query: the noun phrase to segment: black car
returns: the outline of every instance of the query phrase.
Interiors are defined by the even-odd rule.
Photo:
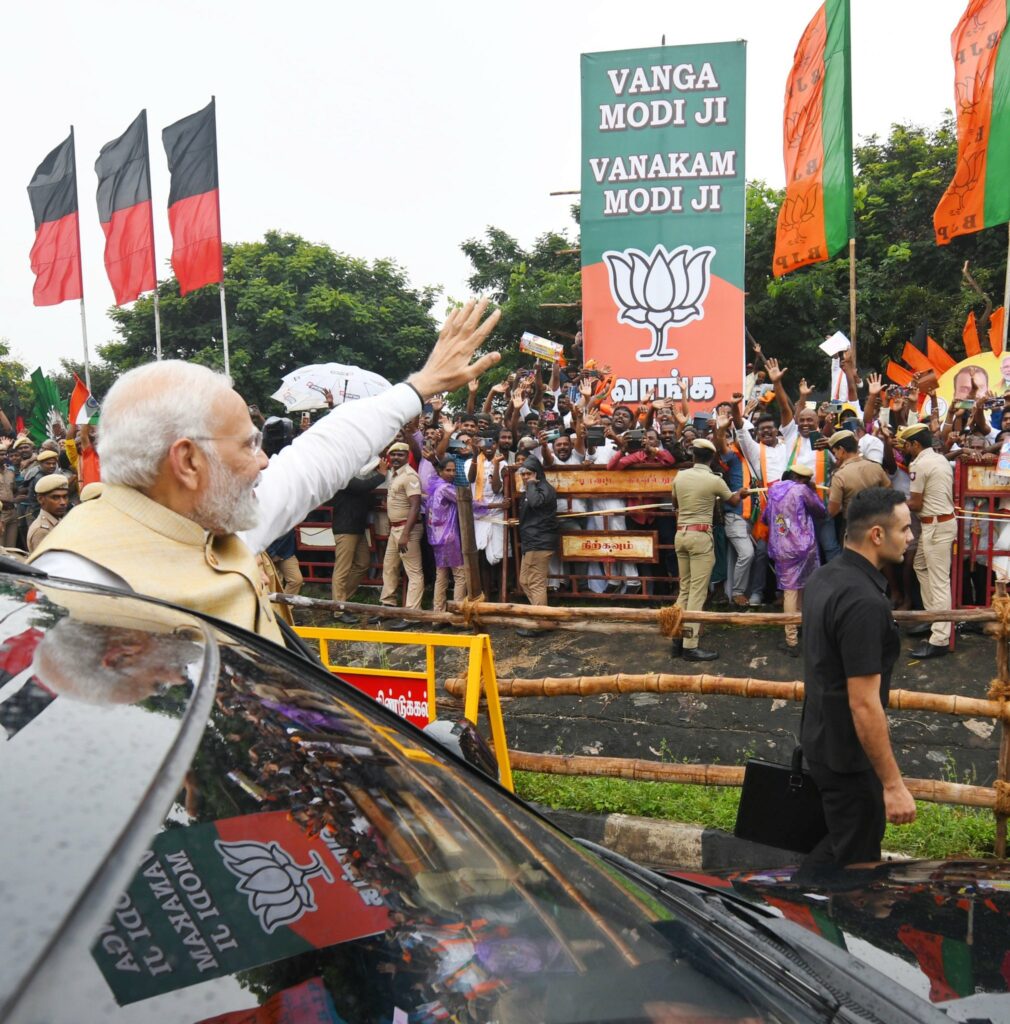
[[[311,661],[220,623],[154,601],[29,574],[0,575],[0,779],[0,1019],[21,1022],[245,1022],[578,1022],[934,1021],[951,1018],[891,977],[752,894],[737,894],[731,882],[667,878],[568,837],[477,770]],[[1009,934],[1005,912],[984,919],[1002,937]],[[1005,988],[987,975],[998,1005],[1006,1008]]]

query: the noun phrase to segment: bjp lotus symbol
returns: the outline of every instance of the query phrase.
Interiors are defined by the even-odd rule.
[[[710,283],[710,263],[717,250],[710,246],[693,248],[684,244],[669,252],[663,245],[657,245],[650,256],[637,249],[628,249],[623,252],[608,251],[603,257],[607,264],[612,297],[619,309],[618,321],[653,331],[652,349],[636,352],[636,358],[640,361],[677,358],[678,352],[666,348],[667,333],[672,328],[679,328],[704,317],[703,304],[708,294]]]
[[[214,845],[222,857],[225,867],[239,879],[237,890],[247,895],[250,911],[258,917],[265,932],[269,934],[281,925],[293,923],[306,913],[317,909],[312,889],[306,880],[321,875],[330,883],[334,879],[316,851],[310,851],[310,865],[300,866],[276,842],[264,843],[252,841],[228,843],[217,840]]]

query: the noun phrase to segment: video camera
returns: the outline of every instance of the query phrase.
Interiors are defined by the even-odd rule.
[[[279,452],[293,441],[295,433],[293,422],[290,418],[284,417],[271,416],[264,423],[262,430],[262,450],[269,458]]]
[[[626,451],[631,452],[641,451],[644,444],[644,432],[641,428],[625,431],[624,438],[626,447]]]

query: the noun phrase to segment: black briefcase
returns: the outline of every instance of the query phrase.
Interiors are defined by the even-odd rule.
[[[802,747],[796,746],[790,765],[751,759],[747,761],[734,833],[736,837],[791,851],[808,853],[827,833],[820,795],[812,776],[802,769]]]

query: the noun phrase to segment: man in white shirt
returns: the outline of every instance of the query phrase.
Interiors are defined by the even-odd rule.
[[[168,523],[162,534],[151,529],[149,551],[126,566],[117,558],[115,572],[95,552],[110,551],[107,538],[100,539],[92,551],[86,538],[69,549],[57,547],[51,537],[31,559],[49,574],[151,594],[193,608],[192,595],[184,584],[175,592],[159,578],[158,559],[165,559],[165,537],[193,547],[193,525],[203,530],[207,565],[216,566],[215,546],[225,547],[239,574],[248,577],[247,563],[267,545],[302,521],[308,512],[345,487],[361,466],[377,456],[432,395],[462,386],[499,361],[499,353],[488,353],[471,364],[470,359],[498,323],[498,310],[481,322],[488,301],[472,301],[450,314],[423,369],[383,394],[337,407],[267,462],[244,400],[231,388],[229,378],[194,364],[171,360],[145,365],[123,375],[110,390],[103,407],[102,470],[108,493],[120,492],[130,508],[160,506],[159,517]],[[98,502],[84,504],[77,512],[80,526],[89,509]],[[262,631],[276,639],[276,628]]]

